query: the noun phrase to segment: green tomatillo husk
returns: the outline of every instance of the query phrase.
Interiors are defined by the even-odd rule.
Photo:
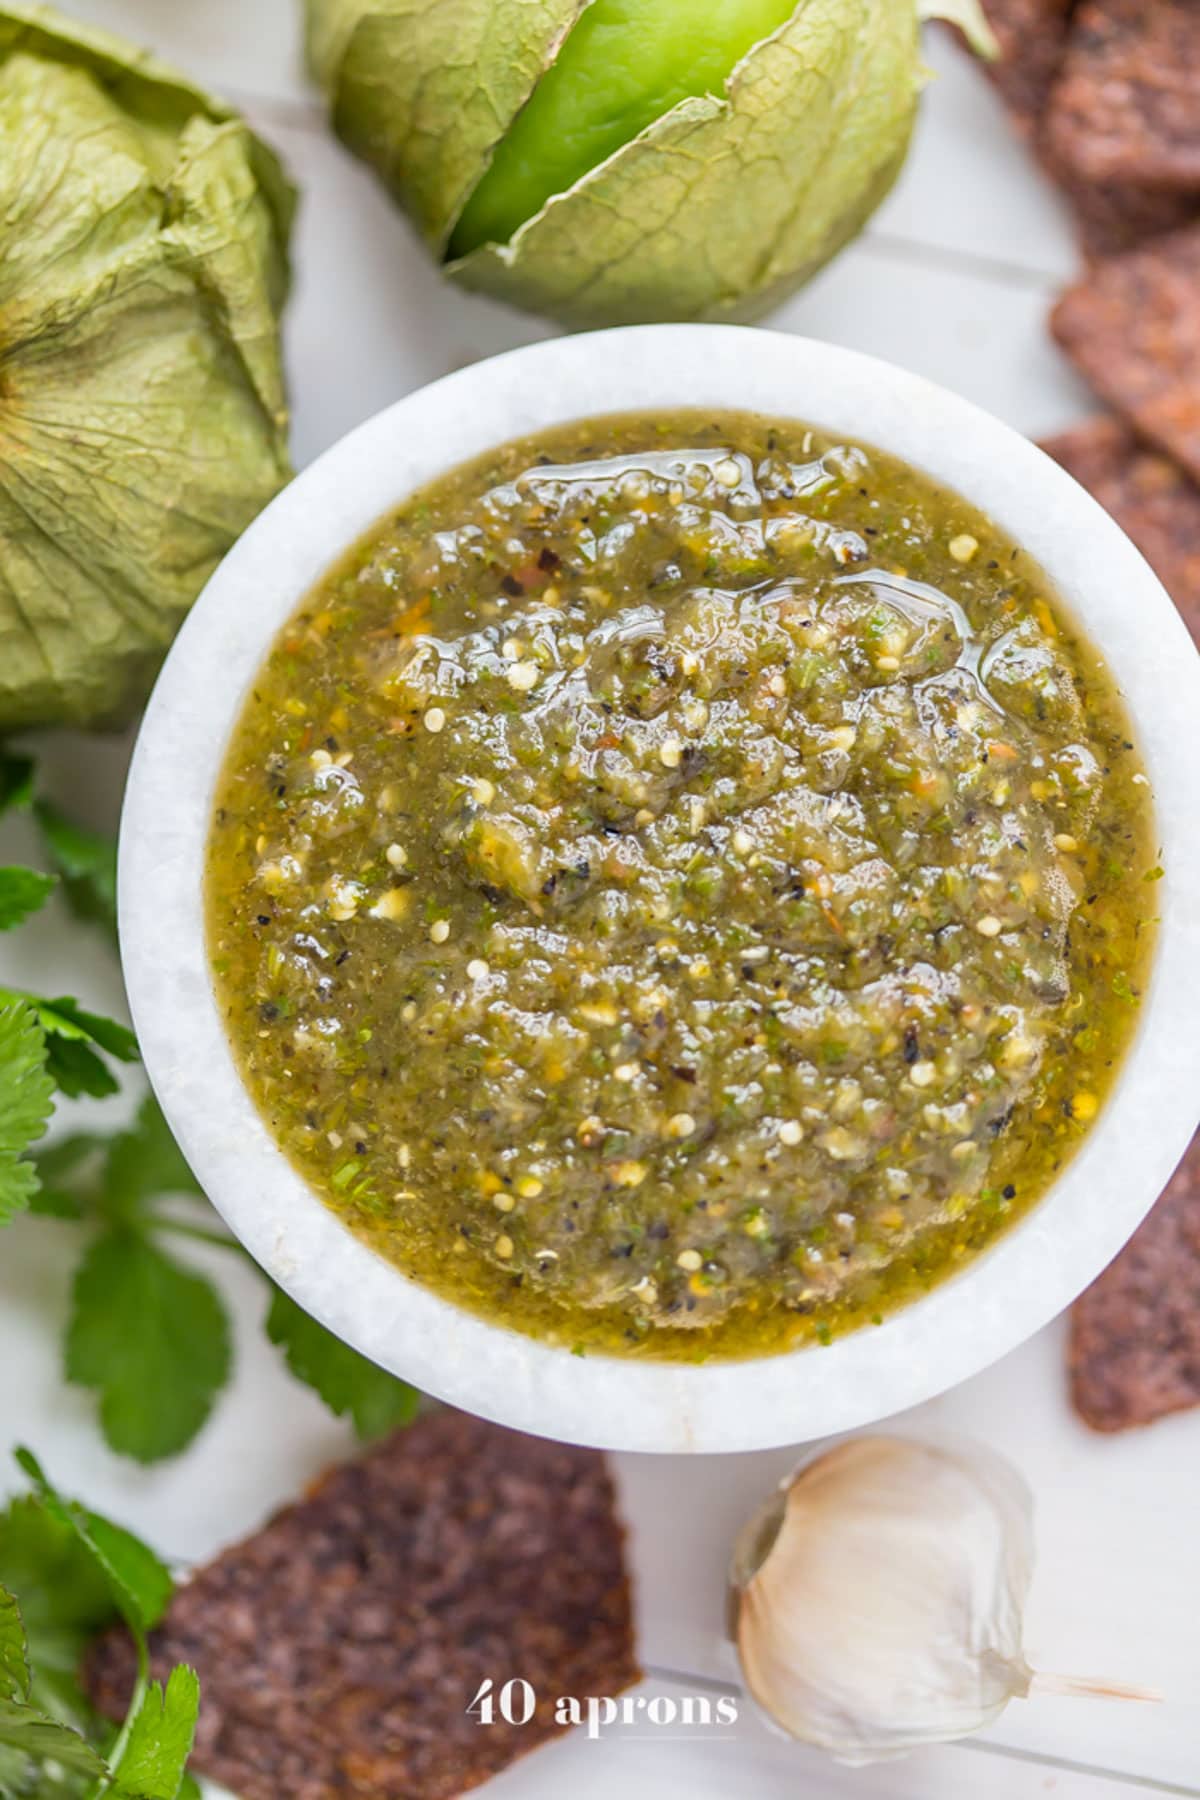
[[[0,731],[29,725],[120,723],[135,709],[192,601],[234,539],[288,478],[287,417],[278,327],[287,287],[287,247],[294,197],[276,157],[232,111],[136,48],[43,7],[0,3]]]
[[[452,279],[576,327],[670,319],[742,319],[760,314],[803,283],[858,232],[890,187],[904,160],[924,79],[919,42],[919,19],[937,11],[955,19],[986,50],[988,30],[974,0],[708,0],[702,9],[688,0],[307,0],[309,60],[330,96],[335,129],[381,176]]]

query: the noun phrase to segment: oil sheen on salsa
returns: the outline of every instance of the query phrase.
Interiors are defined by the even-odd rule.
[[[1077,632],[1036,564],[965,501],[875,450],[752,415],[694,413],[592,420],[502,448],[408,499],[330,572],[283,630],[246,702],[219,781],[206,895],[215,990],[244,1080],[281,1146],[330,1208],[399,1268],[464,1307],[564,1346],[686,1359],[771,1352],[877,1320],[976,1252],[1041,1195],[1098,1113],[1135,1024],[1156,909],[1153,807],[1114,676]]]

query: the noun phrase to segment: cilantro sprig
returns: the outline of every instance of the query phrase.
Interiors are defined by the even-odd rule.
[[[169,1572],[154,1552],[125,1529],[58,1494],[29,1450],[18,1450],[16,1460],[31,1482],[32,1493],[14,1501],[0,1517],[0,1795],[59,1796],[66,1800],[177,1800],[182,1793],[196,1791],[186,1773],[199,1711],[199,1683],[194,1671],[182,1664],[172,1670],[165,1685],[150,1680],[147,1635],[166,1611],[174,1586]],[[75,1675],[89,1637],[117,1617],[123,1619],[135,1643],[137,1677],[124,1724],[115,1730],[95,1714]]]
[[[29,1205],[38,1188],[38,1174],[25,1152],[43,1134],[53,1108],[54,1082],[48,1070],[44,1035],[33,1009],[21,1001],[0,1005],[0,1227]]]
[[[0,1226],[28,1207],[37,1189],[37,1173],[24,1154],[45,1130],[55,1089],[69,1097],[106,1097],[119,1087],[106,1058],[128,1063],[138,1057],[134,1036],[124,1025],[83,1008],[72,996],[45,998],[22,989],[0,986]],[[107,923],[115,888],[115,846],[103,850],[99,837],[74,825],[55,808],[35,797],[35,768],[30,757],[0,752],[0,814],[14,808],[27,808],[34,814],[56,872],[48,873],[21,865],[0,866],[0,933],[20,925],[42,907],[62,881],[70,904],[84,914]]]
[[[137,1060],[135,1035],[124,1025],[88,1010],[69,996],[52,998],[0,985],[0,1228],[25,1211],[84,1228],[86,1236],[74,1279],[64,1338],[65,1378],[95,1393],[101,1429],[111,1449],[145,1464],[182,1452],[202,1429],[233,1370],[233,1343],[228,1311],[217,1284],[176,1252],[198,1243],[246,1257],[239,1243],[221,1229],[154,1101],[148,1096],[130,1125],[114,1133],[76,1131],[38,1150],[58,1095],[103,1099],[119,1091],[112,1065]],[[111,928],[115,915],[115,845],[70,821],[38,795],[31,759],[0,753],[0,808],[27,807],[37,821],[55,873],[0,867],[0,931],[20,922],[58,886],[79,916]],[[266,1333],[295,1377],[313,1388],[335,1414],[348,1416],[361,1438],[375,1436],[411,1419],[419,1399],[415,1392],[340,1342],[267,1281]]]
[[[116,880],[117,876],[117,844],[110,835],[93,831],[71,819],[50,801],[39,797],[32,800],[32,810],[46,854],[69,907],[79,920],[102,926],[115,940],[117,923]]]
[[[232,1371],[231,1329],[217,1284],[173,1255],[175,1245],[200,1244],[236,1255],[261,1274],[236,1239],[221,1230],[152,1097],[146,1097],[131,1127],[108,1138],[86,1133],[63,1138],[36,1157],[42,1187],[32,1208],[45,1216],[94,1228],[74,1281],[65,1339],[65,1368],[68,1379],[97,1393],[101,1428],[111,1448],[144,1463],[155,1462],[185,1449],[203,1426]],[[296,1377],[314,1389],[335,1414],[348,1414],[361,1438],[376,1436],[411,1419],[418,1401],[416,1393],[335,1338],[264,1277],[268,1298],[266,1329]]]

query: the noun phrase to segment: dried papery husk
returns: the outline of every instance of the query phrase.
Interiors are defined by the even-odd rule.
[[[917,0],[918,17],[921,21],[936,19],[958,27],[966,41],[976,54],[991,62],[1000,55],[1000,46],[979,0]]]
[[[994,1452],[972,1445],[933,1445],[895,1436],[871,1435],[849,1440],[803,1465],[752,1518],[735,1544],[730,1580],[730,1626],[750,1693],[770,1719],[792,1736],[851,1764],[887,1760],[926,1743],[952,1741],[991,1724],[1012,1699],[1039,1692],[1131,1699],[1155,1698],[1147,1691],[1109,1682],[1034,1674],[1023,1652],[1023,1614],[1033,1567],[1032,1499],[1021,1475]]]
[[[234,110],[134,46],[46,7],[0,0],[0,635],[0,730],[59,724],[87,726],[126,723],[143,701],[167,648],[204,583],[244,528],[290,478],[280,320],[288,284],[288,243],[295,198],[280,162]]]

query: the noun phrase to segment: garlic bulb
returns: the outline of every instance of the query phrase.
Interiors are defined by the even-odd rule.
[[[1033,1677],[1022,1653],[1022,1614],[1032,1569],[1031,1499],[1018,1473],[987,1451],[936,1447],[897,1437],[874,1435],[848,1440],[803,1466],[747,1528],[736,1546],[732,1574],[732,1630],[749,1690],[762,1708],[792,1736],[854,1764],[899,1756],[919,1744],[956,1739],[993,1721],[1012,1697],[1027,1695]]]

